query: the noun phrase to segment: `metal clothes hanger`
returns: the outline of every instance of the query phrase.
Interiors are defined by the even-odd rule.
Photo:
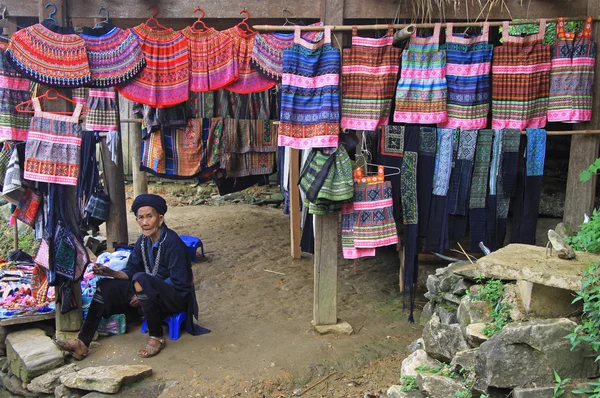
[[[98,12],[98,14],[102,14],[102,10],[106,12],[106,18],[103,20],[96,23],[93,27],[93,29],[98,29],[102,27],[104,23],[109,23],[109,11],[107,8],[103,7],[101,7]]]
[[[194,32],[203,32],[208,30],[209,29],[206,25],[202,20],[203,19],[205,15],[205,11],[201,8],[196,8],[193,13],[200,12],[201,12],[201,14],[198,18],[192,25],[191,27]],[[203,28],[204,29],[197,29],[196,26],[198,23],[202,24]]]
[[[49,16],[43,21],[50,20],[56,25],[59,26],[58,22],[52,17],[57,13],[57,9],[56,5],[52,3],[49,3],[45,5],[45,9],[47,9],[49,7],[53,7],[53,12],[52,10],[49,14]]]
[[[372,154],[367,147],[367,142],[365,133],[363,130],[362,135],[360,153],[357,154],[356,157],[360,157],[363,161],[363,162],[360,166],[357,160],[355,167],[364,168],[364,175],[369,176],[368,167],[366,166],[370,166],[378,168],[383,167],[383,168],[394,172],[384,174],[385,177],[399,175],[401,171],[399,167],[375,164],[369,162],[372,158]]]
[[[284,8],[282,11],[283,17],[285,18],[285,22],[283,25],[283,26],[290,25],[298,25],[305,26],[305,24],[301,21],[299,21],[295,23],[289,20],[286,14],[287,12],[290,16],[294,16],[293,15],[288,9]]]
[[[246,14],[246,17],[239,23],[236,25],[240,28],[245,27],[246,29],[246,33],[249,34],[255,34],[258,32],[254,30],[245,22],[250,18],[250,13],[248,10],[244,9],[240,11],[240,14]]]
[[[153,15],[146,21],[145,25],[151,29],[154,30],[166,30],[170,29],[160,24],[156,18],[159,12],[157,6],[155,5],[150,5],[147,10],[153,9],[154,11]],[[151,23],[155,24],[153,25],[155,26],[151,26]]]

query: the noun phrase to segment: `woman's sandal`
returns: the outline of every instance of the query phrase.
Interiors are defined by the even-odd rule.
[[[70,352],[73,357],[77,360],[81,360],[87,357],[89,353],[89,349],[78,339],[65,340],[53,339],[54,344],[58,346],[61,350],[65,351]]]
[[[164,338],[155,337],[150,335],[149,339],[154,339],[160,343],[159,345],[153,345],[149,343],[150,340],[138,351],[138,355],[143,358],[147,358],[152,357],[156,355],[166,346],[166,342]],[[146,353],[147,354],[142,354],[141,351],[145,351]]]

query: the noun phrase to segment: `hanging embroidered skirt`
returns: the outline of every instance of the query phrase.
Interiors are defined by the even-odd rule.
[[[393,204],[391,183],[387,181],[371,184],[355,184],[354,193],[354,202],[353,206],[356,213],[356,220],[353,228],[354,246],[359,249],[367,249],[391,245],[398,243],[398,237],[396,224],[393,215]]]
[[[411,37],[408,49],[402,53],[401,77],[398,82],[396,94],[396,106],[393,121],[398,122],[425,124],[444,123],[447,118],[446,103],[447,93],[446,70],[446,52],[440,48],[439,39],[441,24],[436,24],[433,36],[426,38],[417,37],[416,31]]]
[[[293,48],[284,50],[284,64],[283,69],[280,123],[278,145],[301,149],[320,147],[337,147],[340,127],[339,94],[340,51],[331,45],[331,28],[326,27],[324,39],[317,43],[308,42],[300,37],[300,28],[296,28]]]
[[[283,71],[283,56],[284,50],[293,46],[294,42],[294,34],[276,33],[258,33],[255,37],[251,62],[256,69],[270,79],[281,83]],[[302,38],[308,41],[318,41],[322,39],[323,35],[323,31],[307,31],[302,33]],[[323,26],[322,21],[309,26]]]
[[[16,111],[16,106],[20,103],[31,99],[30,90],[30,81],[17,72],[6,60],[4,49],[0,53],[0,139],[25,141],[31,122],[31,115],[26,113],[21,113]]]
[[[594,72],[596,53],[596,43],[591,41],[592,17],[588,17],[584,25],[583,31],[576,35],[564,30],[564,18],[559,18],[557,25],[557,32],[558,40],[552,52],[552,66],[550,74],[550,88],[548,112],[548,122],[566,122],[571,123],[591,120],[592,113]]]
[[[188,26],[180,32],[186,37],[188,44],[190,77],[189,84],[190,90],[194,92],[204,92],[217,90],[226,86],[234,81],[238,78],[238,68],[234,53],[234,41],[230,36],[223,32],[216,31],[213,27],[203,31],[198,31]]]
[[[158,108],[170,107],[188,100],[189,94],[189,63],[187,39],[179,32],[169,29],[162,31],[155,31],[144,24],[140,24],[130,30],[139,42],[146,61],[146,66],[134,79],[123,85],[116,86],[119,93],[129,100]]]
[[[477,142],[474,161],[470,195],[469,200],[470,238],[470,246],[472,251],[479,251],[479,242],[485,241],[486,227],[486,202],[491,156],[491,151],[493,140],[493,130],[479,130],[477,138]]]
[[[92,131],[119,131],[118,120],[118,107],[116,103],[116,94],[113,88],[104,88],[90,89],[87,104],[89,110],[86,119],[86,129]]]
[[[222,32],[231,38],[234,44],[234,57],[237,64],[238,72],[238,78],[224,88],[235,93],[243,94],[254,93],[264,91],[278,84],[259,72],[258,70],[253,67],[251,62],[253,49],[255,38],[255,34],[249,34],[244,31],[238,26],[235,26]]]
[[[502,30],[503,40],[503,45],[495,48],[492,61],[492,129],[514,128],[522,130],[527,127],[537,128],[545,126],[547,118],[551,62],[551,46],[543,44],[546,25],[546,19],[540,19],[539,30],[537,34],[522,37],[509,35],[509,22],[504,22]]]
[[[489,110],[490,92],[490,73],[493,45],[488,43],[489,23],[484,23],[482,34],[466,38],[465,34],[453,34],[453,23],[447,23],[446,38],[446,76],[448,92],[447,104],[448,120],[444,123],[437,124],[441,127],[468,129],[481,129],[486,127]]]
[[[341,127],[350,129],[375,131],[378,126],[388,125],[399,66],[399,61],[401,50],[392,46],[393,42],[393,29],[388,30],[388,36],[378,39],[358,37],[356,29],[353,29],[352,47],[343,51],[342,84],[342,110]]]
[[[67,185],[77,185],[79,173],[82,130],[79,124],[79,118],[83,105],[78,103],[72,116],[60,115],[42,111],[38,98],[33,98],[34,113],[25,148],[25,163],[24,178],[35,181]]]
[[[91,83],[91,74],[84,40],[74,33],[73,28],[59,27],[51,21],[45,21],[17,31],[12,37],[6,53],[6,58],[16,70],[31,80],[50,86],[57,87],[72,88],[85,86]]]
[[[84,39],[92,78],[91,87],[110,87],[126,83],[138,75],[146,65],[146,61],[136,37],[128,30],[121,29],[109,23],[98,29],[93,29],[85,26],[80,36]]]

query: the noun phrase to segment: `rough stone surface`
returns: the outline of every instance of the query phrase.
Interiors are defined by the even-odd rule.
[[[23,387],[23,382],[19,379],[13,375],[10,375],[6,373],[0,373],[0,384],[2,388],[8,391],[15,396],[20,396],[28,398],[34,398],[38,396],[38,394],[30,392]]]
[[[114,394],[118,392],[122,384],[125,384],[140,380],[152,374],[152,368],[144,365],[111,365],[113,366],[96,367],[86,368],[76,373],[61,376],[61,382],[67,387],[90,391],[95,391]]]
[[[513,390],[512,398],[544,398],[553,397],[553,387],[540,387],[522,388],[518,387]]]
[[[447,325],[453,324],[457,324],[458,322],[455,311],[451,311],[443,307],[439,306],[436,309],[436,313],[440,319],[441,322]]]
[[[7,337],[7,352],[10,368],[15,376],[19,378],[24,382],[28,382],[38,376],[64,364],[64,360],[63,353],[55,346],[50,338],[40,329],[27,329],[10,333]]]
[[[56,386],[60,384],[60,376],[79,371],[81,369],[75,364],[70,364],[59,368],[55,369],[47,373],[42,375],[35,378],[28,384],[27,389],[30,391],[38,393],[51,394],[55,391]]]
[[[520,244],[511,244],[479,259],[477,263],[464,265],[454,270],[455,273],[470,279],[474,279],[478,276],[488,279],[492,278],[504,280],[523,280],[548,286],[574,291],[580,289],[583,272],[587,269],[590,262],[600,262],[600,255],[582,252],[576,252],[577,258],[573,260],[562,260],[555,256],[546,258],[545,247]]]
[[[469,289],[472,284],[466,281],[462,278],[460,278],[456,284],[452,292],[454,295],[463,296]]]
[[[479,348],[474,348],[469,350],[461,351],[457,352],[451,362],[450,367],[451,365],[451,370],[457,372],[460,368],[465,369],[474,369],[475,361]]]
[[[439,290],[443,292],[451,292],[454,288],[459,280],[462,279],[458,276],[451,273],[446,276],[440,279]]]
[[[402,386],[396,385],[392,385],[388,390],[386,396],[388,398],[423,398],[424,396],[417,390],[406,392],[401,391]]]
[[[421,326],[425,326],[430,320],[435,310],[436,306],[434,302],[430,301],[426,303],[420,316],[419,322]]]
[[[564,337],[573,331],[576,324],[568,319],[560,318],[559,319],[541,320],[509,324],[499,333],[486,342],[482,344],[475,360],[475,369],[479,385],[485,387],[512,388],[517,386],[553,384],[553,370],[558,372],[562,378],[577,378],[586,379],[598,376],[598,368],[594,361],[595,355],[592,348],[586,344],[579,344],[572,352],[570,341]]]
[[[439,360],[449,362],[454,356],[456,352],[465,350],[469,348],[463,336],[459,324],[448,325],[442,324],[438,316],[434,314],[431,320],[425,327],[423,331],[423,336],[426,352],[432,357]]]
[[[143,380],[142,381],[123,386],[117,395],[124,398],[156,398],[162,394],[165,390],[167,383],[164,382]],[[81,398],[110,398],[116,396],[113,394],[109,394],[97,392],[89,392]],[[172,393],[166,396],[172,397],[177,395]]]
[[[442,365],[439,361],[431,357],[423,350],[417,350],[402,361],[401,376],[417,376],[418,373],[416,369],[420,366],[425,366],[433,368]]]
[[[504,287],[503,302],[507,303],[511,306],[510,315],[511,319],[516,322],[523,321],[526,317],[526,312],[522,301],[519,297],[518,288],[516,284],[506,284]]]
[[[329,334],[344,335],[348,336],[353,333],[353,329],[351,325],[347,322],[338,320],[338,324],[328,325],[313,325],[315,329],[318,333],[322,335]]]
[[[427,290],[432,293],[437,294],[439,290],[440,280],[440,278],[434,275],[428,275],[426,283]]]
[[[473,323],[480,323],[491,322],[493,319],[491,313],[491,308],[489,302],[479,301],[472,301],[467,298],[462,299],[457,311],[457,318],[464,336],[467,337],[466,330],[467,326]]]
[[[416,379],[421,393],[430,398],[446,398],[454,396],[457,392],[466,391],[466,388],[461,384],[448,377],[444,376],[429,374],[419,374]]]
[[[449,302],[454,304],[459,305],[461,301],[461,298],[451,293],[448,292],[443,294],[443,299]]]
[[[407,346],[408,351],[412,353],[413,353],[418,350],[423,350],[424,348],[424,342],[422,338],[419,338]]]
[[[482,331],[486,324],[484,323],[472,323],[466,327],[465,332],[466,338],[469,344],[473,347],[479,347],[483,343],[489,339]]]
[[[54,397],[57,398],[80,398],[84,396],[87,392],[88,391],[84,391],[76,389],[69,388],[64,385],[60,384],[55,388],[54,393]]]

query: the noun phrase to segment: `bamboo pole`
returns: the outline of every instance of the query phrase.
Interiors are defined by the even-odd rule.
[[[391,24],[375,24],[371,25],[330,25],[332,31],[352,31],[355,26],[357,30],[387,30]],[[283,31],[293,32],[297,26],[292,25],[282,26],[284,25],[254,25],[253,29],[264,32]],[[436,23],[407,23],[403,24],[392,24],[393,29],[401,29],[411,25],[420,28],[431,28],[435,27]],[[486,22],[453,22],[454,27],[481,27]],[[511,25],[535,24],[539,24],[539,19],[529,19],[525,20],[509,21]],[[320,31],[324,30],[325,26],[298,26],[303,31]],[[581,17],[567,17],[564,21],[585,21],[587,16]],[[490,21],[489,26],[502,26],[505,21]],[[559,18],[547,18],[546,22],[557,22]],[[594,17],[593,20],[600,20],[600,17]],[[442,27],[446,27],[446,23],[441,23]]]

